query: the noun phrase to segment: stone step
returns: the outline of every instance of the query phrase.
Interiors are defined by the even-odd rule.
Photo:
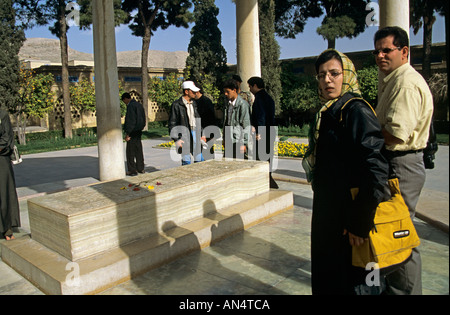
[[[293,207],[293,193],[284,191],[270,191],[219,210],[214,210],[214,202],[206,200],[204,206],[208,209],[208,213],[188,222],[178,225],[175,221],[169,220],[160,227],[160,232],[153,235],[74,262],[61,255],[29,237],[24,237],[11,242],[5,242],[1,244],[2,260],[47,294],[95,294],[189,253],[206,247],[213,243],[250,227]]]

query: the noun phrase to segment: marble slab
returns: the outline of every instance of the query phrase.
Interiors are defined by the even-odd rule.
[[[253,161],[213,161],[132,177],[123,180],[108,182],[32,199],[28,203],[30,226],[32,239],[73,262],[93,256],[160,233],[172,226],[180,226],[219,210],[269,192],[269,163]]]
[[[293,207],[293,193],[285,191],[270,191],[223,209],[209,212],[208,214],[180,226],[171,221],[167,222],[162,228],[161,232],[111,250],[73,262],[27,236],[11,242],[2,242],[1,247],[2,260],[45,293],[57,295],[88,294],[98,293],[194,251],[204,248],[231,235],[242,231],[267,219]],[[215,206],[208,200],[209,206]]]

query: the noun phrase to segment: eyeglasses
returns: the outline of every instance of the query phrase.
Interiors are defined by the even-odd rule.
[[[320,81],[325,80],[326,77],[328,77],[333,81],[337,79],[341,74],[342,76],[342,72],[336,71],[331,71],[327,73],[319,73],[316,77],[317,81]]]
[[[375,56],[378,56],[381,52],[384,55],[386,55],[392,52],[393,51],[397,50],[401,50],[403,48],[399,47],[395,47],[397,48],[386,48],[379,50],[375,50],[371,53]]]

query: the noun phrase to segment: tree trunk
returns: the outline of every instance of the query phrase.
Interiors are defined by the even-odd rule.
[[[23,145],[27,145],[26,136],[27,118],[26,114],[22,114],[21,116],[22,116],[19,120],[19,126],[17,131],[20,136],[19,139],[19,143]]]
[[[426,16],[423,17],[424,23],[424,35],[423,44],[424,46],[423,53],[422,74],[427,82],[431,77],[431,64],[432,42],[432,37],[433,25],[435,21],[434,12],[431,8],[431,13],[430,10],[427,10]]]
[[[142,104],[144,108],[146,116],[146,125],[144,130],[148,130],[148,84],[149,80],[148,67],[148,62],[149,48],[152,34],[151,33],[151,27],[154,21],[159,10],[159,2],[155,4],[155,7],[151,15],[147,19],[145,14],[142,1],[138,1],[138,5],[139,13],[144,29],[144,34],[142,42],[142,55],[141,64],[142,86]]]
[[[65,15],[65,6],[63,1],[63,6],[60,11],[60,27],[59,34],[61,53],[62,71],[61,75],[62,79],[63,103],[64,103],[64,124],[65,138],[72,138],[72,121],[71,106],[69,86],[69,77],[68,54],[67,26]]]
[[[19,110],[16,115],[16,121],[17,131],[18,141],[20,145],[26,145],[26,123],[24,128],[23,126],[22,115],[21,110]]]
[[[151,31],[149,27],[146,27],[142,42],[142,58],[141,62],[142,80],[142,104],[144,108],[146,116],[146,120],[147,122],[144,130],[148,130],[148,107],[149,109],[148,102],[148,88],[149,78],[148,63],[149,49],[151,38]]]
[[[328,39],[328,49],[335,49],[336,45],[336,38],[332,39]]]

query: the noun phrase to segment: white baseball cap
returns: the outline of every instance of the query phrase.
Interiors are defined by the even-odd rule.
[[[185,81],[182,85],[182,89],[185,90],[190,90],[196,93],[197,92],[198,92],[201,90],[197,87],[196,87],[193,81]]]

